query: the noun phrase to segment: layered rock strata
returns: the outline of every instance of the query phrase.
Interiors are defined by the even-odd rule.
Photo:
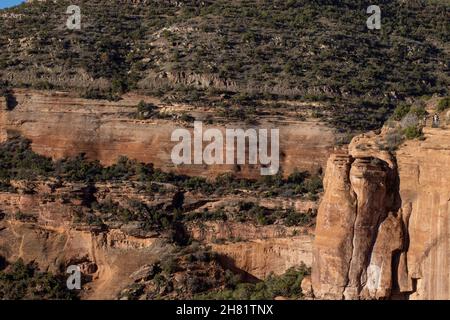
[[[194,108],[184,105],[165,105],[153,98],[131,94],[126,95],[118,102],[82,99],[64,92],[49,92],[18,89],[13,92],[14,107],[8,108],[4,99],[0,101],[0,141],[4,141],[7,137],[19,134],[32,141],[32,147],[35,152],[55,159],[76,156],[83,152],[90,159],[99,160],[102,164],[109,165],[115,163],[121,155],[147,163],[152,163],[158,168],[168,171],[195,176],[213,177],[226,172],[233,172],[237,175],[248,178],[260,178],[260,168],[256,165],[174,165],[171,156],[172,149],[178,142],[171,142],[171,134],[175,129],[187,127],[192,132],[193,123],[183,123],[178,121],[158,119],[140,120],[134,118],[139,102],[143,101],[156,104],[162,113],[180,114],[187,112],[199,120],[205,119],[208,115],[217,118],[217,111],[206,108]],[[262,117],[257,128],[269,129],[276,128],[280,130],[280,166],[283,174],[291,174],[295,169],[302,170],[316,171],[324,166],[334,144],[335,136],[332,129],[320,123],[296,121],[294,116],[281,120],[276,117]],[[210,126],[223,131],[227,128],[249,128],[246,124],[237,122],[231,123],[225,118],[219,122]]]
[[[333,299],[389,299],[400,298],[423,299],[450,299],[450,288],[449,247],[450,241],[449,225],[450,221],[450,171],[445,169],[450,166],[450,130],[438,128],[424,128],[425,138],[421,140],[408,141],[397,150],[395,157],[383,149],[383,133],[379,136],[373,133],[356,137],[347,150],[332,155],[328,161],[325,178],[325,194],[319,207],[313,255],[312,284],[316,298]]]

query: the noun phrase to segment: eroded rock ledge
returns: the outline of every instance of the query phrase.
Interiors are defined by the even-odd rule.
[[[449,232],[450,170],[450,135],[448,130],[425,128],[425,141],[409,141],[398,150],[395,157],[382,149],[383,132],[380,136],[372,133],[354,138],[348,149],[338,151],[329,158],[324,182],[325,192],[319,210],[313,254],[312,284],[315,297],[321,299],[386,299],[399,298],[422,299],[450,299],[449,245],[450,241]]]
[[[260,178],[260,169],[256,166],[245,166],[225,165],[215,166],[193,165],[174,165],[171,156],[172,149],[177,143],[171,141],[171,135],[174,130],[181,127],[191,128],[193,123],[178,123],[174,120],[156,119],[141,120],[132,118],[140,101],[156,104],[161,112],[180,114],[187,112],[198,120],[204,120],[208,115],[217,119],[217,109],[205,107],[197,108],[182,104],[165,104],[155,98],[130,93],[123,96],[120,101],[112,102],[104,100],[82,99],[71,93],[50,91],[39,91],[24,89],[14,89],[13,93],[14,99],[14,108],[9,108],[5,99],[0,96],[0,143],[18,134],[32,141],[32,148],[36,153],[55,159],[74,157],[82,153],[89,159],[98,160],[105,165],[113,165],[121,155],[146,163],[152,163],[159,169],[192,176],[214,177],[224,173],[233,172],[236,176],[255,179]],[[283,173],[287,175],[298,169],[315,172],[324,166],[335,141],[335,134],[332,128],[315,121],[300,121],[295,114],[289,114],[282,121],[278,115],[261,116],[259,127],[264,128],[280,128],[280,163]],[[234,128],[246,128],[245,123],[226,120],[224,124],[213,124],[217,129]]]

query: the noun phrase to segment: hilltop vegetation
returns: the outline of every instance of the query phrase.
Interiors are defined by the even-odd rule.
[[[67,6],[74,1],[62,1],[26,4],[3,12],[19,15],[15,17],[1,15],[0,22],[0,71],[1,77],[13,86],[27,86],[40,89],[77,89],[86,97],[104,97],[115,99],[128,90],[137,90],[169,100],[216,104],[226,108],[234,104],[243,105],[244,112],[258,100],[300,99],[326,102],[327,107],[318,115],[341,129],[367,130],[379,127],[389,116],[399,100],[427,95],[448,93],[450,7],[446,1],[379,1],[382,11],[382,30],[367,30],[367,1],[353,0],[334,1],[320,0],[258,1],[254,0],[180,1],[152,1],[147,4],[134,5],[108,1],[75,1],[82,8],[82,31],[72,31],[65,28]]]

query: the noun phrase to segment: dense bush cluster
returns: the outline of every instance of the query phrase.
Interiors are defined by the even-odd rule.
[[[293,299],[298,299],[302,297],[302,293],[300,285],[305,275],[309,274],[310,270],[303,265],[302,266],[290,268],[281,276],[271,275],[263,281],[255,283],[246,283],[241,281],[239,276],[234,274],[229,271],[226,274],[226,287],[224,290],[214,291],[196,296],[196,299],[205,300],[272,300],[275,298],[280,296]]]
[[[185,214],[183,208],[184,196],[183,192],[187,191],[218,195],[238,193],[243,190],[249,190],[265,197],[279,196],[283,197],[304,196],[310,199],[317,199],[318,195],[323,189],[321,175],[317,174],[312,176],[307,172],[296,171],[287,178],[283,178],[281,174],[265,177],[259,180],[239,179],[230,174],[221,175],[213,182],[201,177],[190,177],[161,171],[148,164],[139,163],[122,156],[114,165],[105,168],[97,161],[88,161],[83,154],[74,158],[61,160],[54,162],[50,159],[36,154],[32,151],[28,140],[18,137],[0,145],[0,191],[15,192],[9,181],[13,180],[26,180],[31,181],[53,177],[58,181],[81,182],[87,184],[79,196],[84,207],[88,208],[89,212],[81,210],[74,215],[75,222],[102,227],[105,223],[118,221],[123,223],[140,222],[140,230],[176,231],[176,233],[183,234],[180,230],[176,230],[177,226],[190,221],[233,220],[242,222],[249,221],[265,226],[280,221],[289,226],[308,226],[314,222],[316,212],[301,213],[290,210],[268,209],[251,202],[242,202],[238,204],[236,213],[227,212],[223,210],[195,212]],[[140,201],[131,200],[124,206],[109,200],[98,202],[94,196],[96,182],[115,181],[126,181],[128,180],[139,181],[143,191],[151,194],[164,191],[159,183],[168,183],[176,186],[179,191],[174,194],[171,205],[165,208],[151,207]],[[22,221],[33,221],[34,216],[18,211],[15,218]]]
[[[46,272],[41,272],[36,264],[32,263],[26,264],[20,259],[10,265],[4,263],[0,263],[0,300],[18,300],[23,299],[28,300],[41,299],[50,300],[48,299],[63,300],[71,300],[77,298],[76,293],[67,289],[65,276],[59,276]]]
[[[450,97],[446,97],[439,101],[437,108],[438,111],[441,112],[450,108]]]
[[[413,103],[402,103],[398,105],[388,123],[389,129],[385,136],[384,141],[380,145],[381,148],[392,152],[396,150],[400,144],[406,140],[419,139],[423,139],[423,128],[426,124],[429,115],[425,108],[425,104],[422,100],[418,100]]]
[[[161,256],[160,260],[147,267],[148,271],[143,278],[136,279],[134,284],[123,290],[119,297],[131,300],[144,299],[154,300],[165,299],[191,299],[193,295],[217,288],[222,285],[224,271],[219,262],[218,255],[209,248],[195,242],[187,246]],[[177,280],[173,279],[177,276]]]
[[[175,221],[180,218],[176,213],[147,206],[146,204],[136,201],[129,201],[128,205],[126,208],[110,201],[98,203],[98,202],[93,203],[92,208],[93,209],[101,213],[102,222],[111,221],[119,221],[126,223],[133,221],[138,221],[142,222],[140,228],[143,230],[169,230]],[[94,221],[90,223],[91,224],[96,223]]]
[[[240,222],[251,222],[256,223],[259,225],[271,225],[278,221],[289,227],[298,226],[309,226],[314,223],[317,212],[314,210],[309,210],[306,212],[298,212],[292,209],[283,210],[281,209],[271,209],[260,206],[253,202],[246,202],[242,201],[237,204],[237,212],[226,212],[225,210],[221,209],[214,211],[205,210],[193,212],[183,216],[184,221],[223,221],[232,220]]]
[[[283,274],[278,276],[273,274],[269,275],[264,281],[256,281],[250,282],[241,274],[225,268],[221,262],[220,255],[212,251],[210,247],[203,246],[198,243],[194,242],[192,244],[171,253],[163,255],[160,260],[145,268],[149,270],[120,294],[120,298],[126,298],[131,300],[144,299],[180,299],[209,300],[271,300],[280,296],[292,299],[302,299],[302,293],[300,284],[304,277],[310,274],[311,270],[303,264],[289,269]],[[173,281],[176,274],[177,280]]]
[[[258,205],[252,202],[240,202],[238,206],[238,212],[233,218],[240,222],[253,221],[257,222],[260,225],[268,225],[273,224],[277,221],[283,221],[285,226],[308,226],[313,223],[317,213],[313,210],[304,213],[302,212],[298,212],[292,209],[285,210],[277,209],[269,209]]]
[[[306,172],[295,172],[285,180],[281,174],[273,176],[267,176],[259,180],[239,179],[230,174],[220,175],[216,180],[211,182],[201,177],[191,177],[164,172],[154,168],[152,164],[144,164],[121,156],[116,163],[108,167],[104,167],[97,161],[89,161],[83,154],[73,158],[65,159],[54,162],[50,159],[36,154],[30,149],[30,141],[19,137],[10,140],[0,145],[0,181],[7,187],[9,180],[14,179],[33,180],[39,177],[58,177],[70,181],[86,182],[136,180],[148,183],[148,188],[151,192],[155,186],[149,182],[162,182],[174,184],[180,188],[190,191],[198,191],[211,194],[216,193],[221,194],[239,192],[242,188],[260,192],[264,196],[283,196],[306,195],[314,197],[322,190],[322,180],[320,174],[312,175]]]
[[[143,101],[141,101],[138,105],[136,114],[136,118],[143,120],[152,118],[153,117],[158,114],[157,110],[157,106],[154,105],[150,103],[146,103]]]
[[[38,155],[31,150],[30,145],[30,141],[19,138],[8,140],[8,141],[0,145],[0,181],[7,184],[10,179],[34,179],[40,176],[46,177],[52,174],[54,170],[54,166],[51,160],[45,157]]]
[[[263,197],[282,196],[288,197],[292,196],[305,195],[314,198],[323,190],[322,178],[320,173],[313,175],[307,172],[300,172],[296,171],[287,178],[283,178],[282,173],[272,176],[266,176],[258,180],[240,179],[235,177],[231,174],[224,174],[217,177],[215,182],[208,185],[208,190],[216,190],[217,193],[229,193],[238,192],[243,189],[258,191]]]

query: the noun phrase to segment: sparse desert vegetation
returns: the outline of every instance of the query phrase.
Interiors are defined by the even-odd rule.
[[[172,2],[155,1],[150,4],[133,5],[125,4],[116,5],[100,1],[79,1],[83,16],[83,32],[72,32],[62,27],[69,1],[35,2],[4,11],[19,14],[20,18],[1,18],[0,53],[0,72],[11,86],[31,87],[39,89],[67,89],[75,87],[84,97],[117,100],[124,92],[136,90],[159,97],[165,101],[181,101],[192,104],[206,104],[218,107],[221,114],[251,121],[261,110],[261,100],[279,101],[285,99],[307,101],[321,101],[326,107],[317,114],[341,131],[353,130],[362,131],[379,128],[390,115],[397,104],[408,98],[434,94],[448,95],[448,51],[449,33],[446,25],[449,15],[445,1],[383,2],[383,28],[379,31],[367,30],[365,22],[367,2],[350,0],[338,2],[301,0],[285,1],[183,1],[179,7]],[[91,81],[82,81],[87,73]]]

